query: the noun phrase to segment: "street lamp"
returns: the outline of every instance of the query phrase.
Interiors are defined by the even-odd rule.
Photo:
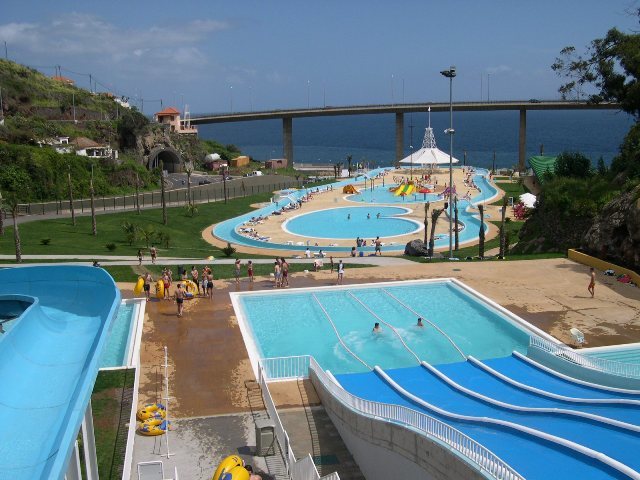
[[[449,165],[449,258],[452,258],[452,251],[453,247],[452,242],[452,225],[453,207],[452,196],[453,192],[452,169],[453,136],[455,132],[453,128],[452,103],[452,83],[453,79],[456,75],[456,66],[452,66],[447,70],[439,72],[450,80],[450,99],[449,103],[450,117],[450,127],[445,130],[445,134],[449,134],[450,140]]]
[[[233,87],[231,84],[230,89],[230,113],[233,114]]]
[[[410,179],[413,180],[413,160],[412,162],[413,154],[413,146],[411,145],[409,146],[410,150],[410,156],[411,154],[410,160]]]

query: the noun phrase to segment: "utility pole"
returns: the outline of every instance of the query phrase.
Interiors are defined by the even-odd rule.
[[[68,165],[68,187],[69,197],[70,209],[72,221],[72,225],[76,227],[75,210],[74,212],[73,199],[73,195],[71,177],[70,169],[70,165]]]
[[[75,99],[75,94],[73,91],[72,96],[73,114],[73,121],[75,125],[77,123],[76,116]]]
[[[4,41],[5,56],[5,60],[8,60],[8,56],[7,43],[8,42]]]
[[[94,166],[92,162],[91,167],[90,192],[91,209],[92,221],[92,232],[93,236],[97,236],[97,226],[95,208],[95,197],[93,177],[94,175]]]

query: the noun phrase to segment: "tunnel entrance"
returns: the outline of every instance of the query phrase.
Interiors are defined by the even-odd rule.
[[[171,147],[159,146],[151,150],[149,155],[148,168],[151,170],[159,167],[162,161],[163,169],[170,173],[177,173],[182,171],[183,163],[180,153]]]

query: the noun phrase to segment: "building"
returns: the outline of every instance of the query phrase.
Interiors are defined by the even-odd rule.
[[[89,157],[92,158],[112,158],[117,160],[118,156],[118,151],[111,148],[110,145],[102,145],[92,140],[85,137],[76,137],[71,143],[75,151],[76,155]]]
[[[232,168],[236,168],[246,166],[250,163],[250,158],[247,156],[239,156],[230,160],[230,165]]]
[[[288,164],[288,160],[286,158],[283,158],[279,159],[274,159],[266,160],[265,163],[265,168],[270,169],[286,168]]]
[[[71,79],[70,78],[59,75],[55,75],[51,77],[53,80],[69,86],[74,86],[75,82]]]
[[[180,113],[175,107],[168,107],[154,114],[155,121],[162,125],[167,125],[170,132],[173,132],[181,134],[190,134],[197,135],[197,127],[191,126],[189,122],[180,119]]]

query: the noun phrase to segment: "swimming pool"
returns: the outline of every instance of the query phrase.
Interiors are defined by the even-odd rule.
[[[134,316],[136,306],[133,304],[122,303],[119,308],[117,314],[112,323],[107,341],[104,349],[100,358],[99,367],[103,368],[127,366],[131,343],[135,341]]]
[[[359,193],[347,196],[346,199],[353,202],[374,203],[415,203],[434,202],[442,199],[437,193],[425,194],[417,193],[404,196],[397,196],[391,191],[388,189],[393,186],[388,184],[385,186],[380,185],[375,187],[372,189],[361,189]]]
[[[341,287],[330,287],[283,292],[231,293],[232,298],[250,354],[261,358],[312,355],[322,367],[336,373],[362,372],[377,364],[383,368],[397,368],[417,365],[418,361],[409,350],[413,351],[418,358],[434,365],[460,361],[465,354],[484,359],[510,355],[512,351],[526,352],[530,333],[546,335],[525,324],[518,324],[458,281],[449,280],[382,283],[373,285]],[[371,333],[375,321],[382,324],[382,334]],[[416,327],[417,313],[425,318],[424,327]],[[387,324],[392,325],[403,340],[398,337]]]
[[[302,214],[287,220],[283,225],[283,229],[290,233],[305,236],[338,239],[354,239],[359,236],[364,238],[389,237],[409,234],[420,231],[424,226],[418,222],[400,217],[412,211],[408,209],[395,207],[340,207]]]

